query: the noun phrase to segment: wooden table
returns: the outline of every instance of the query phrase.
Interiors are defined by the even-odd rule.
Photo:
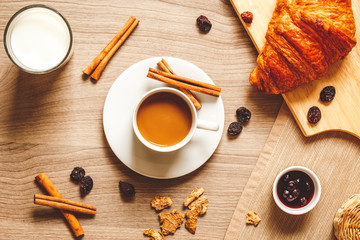
[[[195,186],[203,186],[210,203],[208,213],[199,219],[196,234],[192,235],[182,226],[171,239],[222,239],[243,189],[263,147],[283,100],[278,96],[260,94],[248,84],[248,77],[256,62],[257,53],[229,2],[224,0],[161,1],[150,0],[140,1],[64,1],[55,0],[40,2],[58,9],[71,23],[75,43],[74,54],[71,60],[65,67],[52,73],[37,76],[21,72],[6,56],[3,43],[0,43],[0,197],[0,239],[70,239],[72,234],[60,213],[54,209],[33,205],[33,193],[43,193],[34,181],[34,177],[44,171],[65,198],[96,205],[99,211],[94,218],[81,216],[79,220],[85,231],[85,239],[145,239],[141,233],[147,228],[160,229],[156,212],[150,208],[150,201],[156,195],[170,196],[174,203],[172,208],[183,211],[182,202]],[[190,61],[204,70],[222,90],[225,112],[225,129],[219,147],[207,163],[193,173],[177,179],[159,180],[144,177],[133,172],[118,160],[109,147],[104,135],[102,125],[102,111],[106,95],[112,83],[127,67],[143,59],[155,56],[172,56]],[[140,25],[112,59],[97,83],[82,79],[81,71],[99,52],[122,26],[131,14],[140,19]],[[241,106],[247,106],[252,112],[252,118],[238,138],[230,140],[226,134],[227,125],[235,120],[235,110]],[[84,198],[80,197],[79,187],[70,181],[69,175],[74,166],[82,166],[94,181],[94,189]],[[2,0],[0,4],[0,31],[2,37],[8,19],[19,9],[35,2]],[[121,198],[118,187],[119,180],[132,182],[136,188],[136,198],[129,202]],[[201,14],[206,15],[214,24],[209,34],[200,34],[194,21]]]

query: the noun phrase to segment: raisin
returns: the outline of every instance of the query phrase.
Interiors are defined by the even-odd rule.
[[[295,187],[295,182],[293,181],[289,181],[288,186],[287,184],[287,189],[291,191],[295,189],[296,185]]]
[[[239,122],[245,123],[249,121],[251,117],[251,113],[248,109],[244,107],[241,107],[236,110],[236,115]]]
[[[73,181],[78,182],[85,176],[85,170],[81,167],[75,167],[72,171],[70,175],[70,177]]]
[[[91,177],[90,176],[86,176],[82,178],[80,185],[80,192],[85,195],[89,193],[93,187],[93,181]]]
[[[281,195],[285,198],[287,198],[290,193],[288,190],[284,190],[283,195]]]
[[[331,102],[334,98],[336,93],[335,89],[336,88],[332,86],[328,86],[324,88],[323,88],[320,94],[320,100],[325,103]]]
[[[250,23],[248,24],[252,23],[253,20],[253,16],[252,12],[248,11],[244,11],[246,12],[241,13],[241,16],[242,20],[246,23]]]
[[[296,188],[297,189],[294,189],[292,193],[295,199],[300,195],[300,190]]]
[[[321,118],[321,112],[319,108],[315,106],[314,106],[310,108],[307,115],[307,120],[308,118],[309,123],[314,124],[318,123]]]
[[[289,174],[286,174],[284,178],[284,182],[288,182],[290,179],[290,178]]]
[[[135,193],[135,189],[133,185],[131,183],[120,181],[119,184],[119,186],[121,193],[122,194],[126,196],[133,196]]]
[[[300,200],[301,204],[301,207],[306,205],[308,203],[308,199],[307,201],[306,197],[302,197]]]
[[[290,194],[287,198],[286,200],[289,202],[291,202],[295,200],[294,196]]]
[[[232,122],[229,126],[227,132],[229,136],[236,136],[240,134],[243,128],[244,127],[240,124],[242,123],[236,122]]]
[[[212,24],[206,16],[202,15],[200,15],[197,19],[197,26],[199,27],[200,31],[204,33],[208,33],[210,30],[212,26]]]

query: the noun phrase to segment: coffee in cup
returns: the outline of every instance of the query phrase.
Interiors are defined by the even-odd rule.
[[[137,113],[137,126],[142,136],[149,142],[155,145],[163,147],[172,146],[182,141],[188,134],[191,128],[192,122],[192,117],[190,109],[185,101],[177,95],[169,92],[158,92],[145,99],[140,106]]]
[[[133,117],[133,126],[135,134],[144,145],[156,151],[167,152],[176,150],[182,147],[188,143],[192,137],[197,127],[209,130],[217,131],[219,127],[217,123],[197,119],[197,115],[196,110],[189,98],[177,89],[166,87],[160,87],[152,90],[146,93],[140,100],[135,110]]]

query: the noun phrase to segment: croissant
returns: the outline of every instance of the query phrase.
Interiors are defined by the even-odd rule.
[[[356,29],[355,22],[351,6],[351,0],[277,0],[276,7],[266,33],[266,42],[257,59],[257,66],[252,72],[250,76],[250,83],[255,86],[261,91],[273,94],[285,93],[311,81],[318,79],[325,75],[330,65],[346,56],[356,44],[355,33]]]

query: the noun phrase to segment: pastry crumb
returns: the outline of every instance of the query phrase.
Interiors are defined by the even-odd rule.
[[[185,215],[180,212],[176,210],[174,210],[170,213],[165,212],[159,213],[159,214],[160,223],[163,224],[159,227],[162,229],[163,236],[164,235],[174,234],[178,228],[180,228],[183,222]]]
[[[202,196],[192,202],[188,205],[188,208],[191,210],[198,206],[202,207],[201,208],[201,210],[200,215],[201,215],[205,214],[208,208],[209,200],[204,196]]]
[[[204,189],[202,188],[196,187],[191,193],[191,194],[186,197],[184,201],[184,206],[186,207],[192,202],[198,198],[204,193]]]
[[[257,226],[261,220],[261,219],[258,215],[256,211],[251,211],[247,213],[247,217],[246,222],[247,224],[251,224],[255,226]]]
[[[172,199],[171,201],[170,197],[163,197],[155,196],[153,200],[151,201],[151,205],[156,211],[160,211],[171,206],[172,206]]]
[[[144,231],[144,235],[149,236],[151,240],[165,240],[165,238],[162,233],[153,229],[147,229],[145,230]]]
[[[185,214],[186,218],[185,225],[185,227],[190,233],[195,234],[196,229],[196,225],[198,217],[200,214],[202,209],[201,205],[197,205],[191,210]]]

